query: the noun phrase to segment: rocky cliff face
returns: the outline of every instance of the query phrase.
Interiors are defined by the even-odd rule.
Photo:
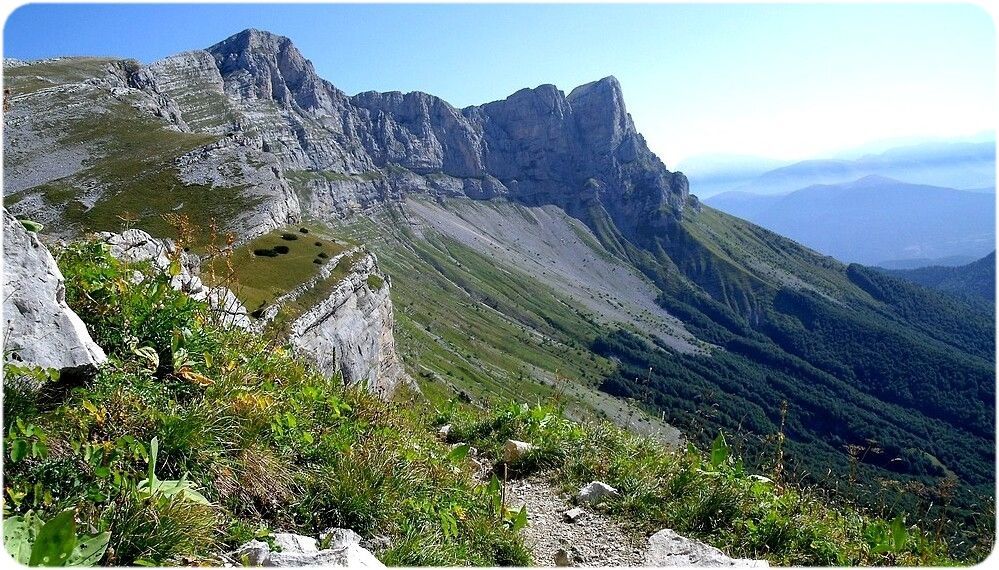
[[[121,119],[122,103],[182,135],[150,152],[179,148],[178,154],[163,157],[179,184],[237,190],[247,202],[246,213],[228,220],[230,228],[246,238],[308,215],[339,219],[408,194],[464,195],[481,200],[502,195],[529,205],[557,205],[594,227],[598,216],[610,216],[625,234],[642,232],[632,220],[680,216],[690,199],[685,177],[668,171],[647,146],[628,115],[619,83],[612,76],[576,88],[567,95],[550,84],[519,91],[503,100],[459,109],[428,93],[364,92],[350,97],[317,75],[313,66],[286,37],[249,29],[208,48],[179,54],[145,66],[126,60],[64,60],[42,64],[7,67],[16,88],[13,110],[5,116],[5,166],[10,175],[4,194],[16,193],[19,213],[45,218],[46,212],[62,208],[71,212],[93,208],[116,191],[115,180],[123,165],[98,169],[106,159],[93,144],[76,144],[130,136],[90,124],[96,116],[110,126]],[[85,188],[81,197],[66,204],[52,198],[64,184]],[[55,118],[68,129],[54,128],[37,117]]]
[[[86,376],[94,373],[107,359],[103,350],[94,342],[81,319],[66,304],[64,279],[55,261],[44,245],[4,208],[3,215],[3,269],[4,359],[37,367],[59,369],[64,376]]]
[[[574,89],[568,96],[550,84],[520,91],[501,101],[460,109],[426,93],[366,92],[350,97],[317,75],[312,65],[287,38],[256,30],[246,30],[201,52],[192,52],[151,65],[150,71],[160,84],[177,85],[180,76],[203,77],[199,89],[225,93],[224,103],[217,105],[218,116],[206,122],[214,129],[225,123],[259,140],[261,151],[275,155],[298,191],[305,211],[322,216],[346,216],[379,202],[415,191],[486,198],[502,195],[532,205],[556,204],[584,219],[590,206],[600,206],[628,229],[627,221],[639,213],[680,215],[688,200],[688,187],[683,175],[670,173],[648,147],[627,113],[619,83],[612,76]],[[173,89],[183,119],[190,125],[204,124],[205,105],[196,105],[192,111],[198,118],[186,118],[184,89]]]
[[[346,383],[366,385],[369,390],[381,394],[391,394],[398,385],[409,381],[396,354],[393,332],[394,319],[388,281],[378,269],[373,254],[363,253],[357,261],[350,255],[342,256],[338,263],[351,263],[345,276],[335,286],[330,295],[292,322],[289,339],[295,350],[315,363],[320,370],[329,375],[341,373]]]

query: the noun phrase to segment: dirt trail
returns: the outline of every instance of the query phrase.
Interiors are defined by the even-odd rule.
[[[572,566],[642,566],[644,559],[644,541],[610,518],[582,505],[584,514],[574,522],[567,522],[563,513],[576,506],[571,503],[571,498],[540,478],[508,481],[506,491],[506,505],[514,510],[526,505],[528,514],[528,525],[523,531],[525,542],[532,552],[535,566],[556,566],[556,553],[564,549]]]

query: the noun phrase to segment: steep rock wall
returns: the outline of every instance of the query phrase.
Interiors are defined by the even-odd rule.
[[[323,372],[330,375],[340,373],[347,384],[363,384],[373,392],[385,395],[391,394],[400,384],[409,382],[396,353],[393,331],[394,319],[393,308],[389,295],[389,283],[384,275],[378,270],[375,258],[371,253],[364,253],[358,260],[353,262],[347,274],[335,286],[331,294],[292,322],[289,340],[296,351],[309,359]],[[349,257],[344,256],[339,262],[349,262]]]
[[[53,257],[33,233],[27,231],[22,224],[4,209],[3,214],[3,315],[4,321],[3,338],[4,358],[34,366],[59,369],[64,376],[93,374],[107,359],[103,350],[94,342],[81,319],[66,303],[64,279]]]

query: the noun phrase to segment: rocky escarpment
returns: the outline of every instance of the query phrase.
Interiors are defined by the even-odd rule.
[[[186,252],[169,239],[155,239],[146,232],[135,229],[129,229],[119,234],[103,233],[98,235],[109,247],[111,255],[120,260],[132,263],[149,263],[158,270],[171,275],[170,283],[172,287],[187,294],[195,300],[206,302],[212,309],[219,324],[247,329],[252,327],[246,308],[227,287],[209,286],[202,282],[200,275],[201,259],[196,255]]]
[[[382,201],[416,191],[487,198],[503,195],[532,205],[557,204],[586,221],[593,221],[592,208],[603,209],[626,230],[635,213],[680,215],[689,199],[686,178],[670,172],[648,148],[627,112],[619,83],[612,76],[577,88],[567,95],[550,84],[520,91],[501,101],[459,109],[428,93],[366,92],[350,97],[320,77],[288,38],[256,30],[245,30],[203,51],[188,52],[156,63],[148,68],[160,89],[176,101],[187,124],[208,132],[237,131],[259,140],[261,151],[273,154],[300,195],[304,210],[322,216],[347,216]]]
[[[684,176],[669,172],[647,146],[627,111],[619,83],[611,76],[564,93],[551,84],[519,91],[504,100],[459,109],[428,93],[367,92],[349,96],[317,75],[313,66],[286,37],[248,29],[208,48],[182,53],[142,67],[132,60],[69,60],[7,68],[15,89],[13,110],[5,118],[8,180],[4,193],[18,192],[19,213],[37,215],[62,208],[83,213],[115,191],[113,180],[122,167],[99,168],[107,160],[94,145],[74,144],[89,137],[112,141],[130,135],[90,124],[98,116],[104,126],[121,122],[122,103],[178,133],[180,153],[162,156],[180,184],[237,190],[246,200],[245,214],[224,221],[243,238],[253,236],[308,214],[323,218],[342,218],[411,193],[467,196],[478,199],[502,196],[530,205],[557,205],[595,228],[608,215],[625,234],[638,232],[633,220],[681,215],[690,198]],[[59,118],[66,131],[41,125],[38,117]],[[59,203],[69,187],[78,189],[74,201]],[[181,212],[190,205],[179,203],[171,206]]]
[[[329,375],[340,373],[346,383],[364,385],[373,392],[385,395],[391,394],[399,385],[410,381],[397,356],[393,332],[394,318],[388,280],[380,271],[372,254],[361,251],[350,251],[331,261],[313,284],[307,284],[299,294],[308,294],[309,287],[320,287],[334,279],[332,289],[328,295],[295,319],[290,325],[289,340],[295,350],[317,366],[319,370]],[[343,273],[342,278],[330,273]]]
[[[66,304],[64,279],[54,259],[44,245],[16,219],[3,209],[3,269],[4,359],[36,367],[59,369],[64,377],[91,375],[108,359],[103,350],[94,342],[81,319]]]

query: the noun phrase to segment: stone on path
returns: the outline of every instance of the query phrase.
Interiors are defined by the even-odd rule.
[[[648,540],[648,549],[646,553],[644,564],[650,567],[687,567],[691,566],[720,567],[736,566],[741,567],[769,567],[768,562],[764,560],[742,559],[733,559],[715,548],[699,541],[684,537],[669,529],[664,529],[651,536]]]
[[[532,444],[516,440],[508,439],[505,444],[503,451],[503,461],[507,463],[513,463],[523,458],[528,453],[535,448]]]
[[[576,498],[578,503],[585,504],[596,504],[607,498],[618,496],[619,492],[613,487],[605,483],[598,481],[594,481],[581,488]]]
[[[383,564],[368,550],[360,546],[360,537],[353,531],[346,529],[334,529],[329,534],[330,544],[328,548],[320,549],[317,541],[313,538],[289,533],[275,533],[273,542],[280,550],[272,550],[266,542],[255,540],[248,542],[235,551],[232,555],[236,563],[254,566],[327,566],[361,568],[384,568]]]

